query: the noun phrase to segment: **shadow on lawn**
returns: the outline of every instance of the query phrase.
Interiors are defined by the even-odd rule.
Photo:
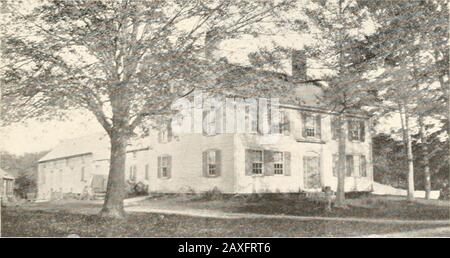
[[[368,218],[393,219],[426,220],[446,220],[450,219],[450,209],[447,207],[417,203],[411,203],[405,200],[391,200],[378,197],[364,197],[348,200],[348,208],[333,208],[332,211],[327,211],[325,201],[312,200],[298,195],[274,194],[268,194],[249,198],[239,206],[235,206],[229,211],[234,212],[268,214],[279,214],[303,216],[349,217]]]

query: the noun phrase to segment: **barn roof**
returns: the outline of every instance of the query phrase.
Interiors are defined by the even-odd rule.
[[[99,133],[85,136],[72,139],[64,140],[54,148],[46,155],[39,160],[39,162],[42,162],[70,157],[85,155],[93,155],[93,160],[109,159],[110,155],[110,141],[108,135],[104,133]],[[147,144],[145,139],[140,138],[136,138],[131,140],[129,145],[127,147],[127,151],[134,151],[143,149],[148,148],[148,144]]]

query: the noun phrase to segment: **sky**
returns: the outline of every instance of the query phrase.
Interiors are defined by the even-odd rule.
[[[104,131],[93,115],[86,111],[71,111],[69,116],[72,119],[65,121],[49,121],[43,122],[33,119],[0,128],[0,150],[19,155],[29,152],[35,152],[49,150],[65,139],[75,138],[95,133]],[[255,38],[249,36],[238,39],[234,39],[222,42],[219,47],[220,51],[218,55],[227,57],[230,62],[237,63],[247,63],[247,55],[261,47],[272,47],[274,42],[285,47],[301,48],[313,42],[309,35],[295,34],[289,34],[282,36],[262,36]],[[398,128],[400,125],[400,118],[395,116],[381,121],[380,125],[377,129],[378,132],[390,132],[391,128]],[[286,72],[290,73],[290,60],[285,60],[284,67]],[[317,72],[310,68],[308,75],[314,77],[318,76]]]

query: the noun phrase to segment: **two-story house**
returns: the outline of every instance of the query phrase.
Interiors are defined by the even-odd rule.
[[[290,75],[229,64],[224,74],[214,80],[217,87],[227,86],[227,94],[213,96],[196,91],[173,104],[179,112],[158,130],[150,130],[149,137],[140,140],[140,144],[130,144],[126,160],[127,165],[126,179],[144,182],[151,192],[201,192],[216,188],[225,193],[281,192],[318,191],[327,185],[335,190],[337,186],[337,162],[338,146],[335,123],[337,113],[322,104],[320,98],[323,86],[315,82],[307,82],[306,59],[302,51],[295,51],[292,57],[292,74]],[[106,136],[96,136],[92,139],[86,138],[69,141],[58,146],[39,162],[39,176],[38,187],[41,198],[49,198],[52,192],[81,192],[84,188],[92,185],[94,175],[107,175],[109,166],[109,143]],[[364,112],[354,112],[348,114],[345,128],[348,134],[346,160],[346,191],[371,191],[373,186],[372,146],[370,120]],[[216,42],[207,42],[209,55],[215,51]]]

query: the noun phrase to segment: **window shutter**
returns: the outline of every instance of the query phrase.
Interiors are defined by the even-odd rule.
[[[349,177],[353,176],[354,172],[354,160],[352,155],[347,155],[346,158],[346,176]]]
[[[363,154],[360,158],[360,175],[363,177],[367,177],[367,165],[366,158]]]
[[[287,113],[288,112],[282,112],[281,115],[282,123],[281,128],[280,128],[282,133],[287,136],[290,134],[290,122],[289,117]]]
[[[316,137],[319,139],[321,139],[321,115],[316,115],[315,131]]]
[[[221,155],[221,150],[217,150],[215,151],[216,153],[216,175],[219,176],[221,175],[222,160]]]
[[[203,156],[202,160],[203,159],[202,164],[203,170],[202,168],[203,172],[203,176],[206,177],[208,176],[208,172],[207,159],[208,152],[206,151],[203,152]]]
[[[147,163],[145,166],[145,179],[148,180],[149,178],[149,166]]]
[[[365,140],[365,121],[360,121],[360,135],[361,133],[360,138],[363,143]]]
[[[310,188],[309,186],[309,182],[308,177],[309,171],[308,166],[309,168],[309,158],[305,156],[303,158],[303,172],[304,184],[304,188],[306,189]]]
[[[167,141],[169,142],[171,141],[173,136],[172,125],[172,120],[169,120],[168,124],[167,125]]]
[[[257,115],[256,113],[257,121],[257,132],[261,134],[264,134],[265,132],[265,124],[267,120],[266,116],[267,114],[265,105],[267,104],[265,99],[262,98],[257,100]]]
[[[273,176],[274,174],[274,162],[273,151],[269,150],[264,150],[264,155],[263,153],[264,159],[264,175],[267,176]]]
[[[222,127],[224,123],[223,122],[223,107],[221,106],[217,106],[215,110],[215,134],[221,134],[219,133],[223,132]]]
[[[331,118],[331,128],[332,136],[332,140],[337,140],[338,138],[338,126],[339,126],[338,122],[339,122],[337,118]]]
[[[207,126],[208,128],[208,121],[206,120],[208,112],[207,111],[205,107],[203,107],[202,116],[202,131],[203,135],[207,135],[208,133]]]
[[[160,156],[158,156],[158,160],[157,173],[157,177],[160,178],[161,178],[161,161],[162,157]]]
[[[284,170],[283,172],[285,176],[290,176],[291,174],[291,153],[289,152],[284,152],[284,166],[283,170]]]
[[[160,129],[158,132],[158,143],[161,143],[162,141],[162,132]]]
[[[352,133],[351,134],[352,128],[352,122],[353,121],[349,120],[347,122],[347,130],[348,140],[351,141],[353,140]]]
[[[245,175],[250,176],[252,175],[252,155],[251,157],[252,151],[250,149],[246,149],[245,158]]]
[[[307,137],[306,130],[306,126],[307,114],[303,113],[301,113],[302,121],[302,135],[305,139]]]
[[[167,172],[167,178],[171,178],[172,166],[172,160],[171,156],[167,156],[168,167]]]

